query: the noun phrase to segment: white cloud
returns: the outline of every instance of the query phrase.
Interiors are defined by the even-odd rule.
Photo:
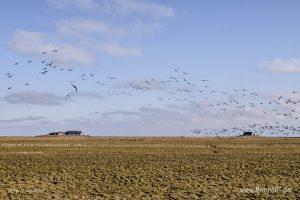
[[[64,33],[73,33],[69,35],[69,39],[75,42],[77,41],[78,37],[81,37],[84,42],[81,48],[66,44],[67,43],[52,43],[51,40],[53,38],[48,38],[45,34],[38,32],[22,30],[18,30],[13,36],[11,40],[8,44],[9,48],[17,52],[32,56],[40,57],[44,51],[49,52],[56,48],[59,52],[52,56],[56,63],[69,64],[77,64],[88,65],[92,64],[95,60],[95,55],[99,52],[104,52],[110,55],[115,56],[139,56],[143,54],[142,50],[140,48],[132,47],[127,47],[120,44],[116,42],[102,42],[87,35],[83,33],[77,32],[69,27],[70,28],[65,27],[64,29],[59,29],[59,31],[64,31]],[[93,24],[84,23],[81,25],[85,26],[90,27],[90,31],[99,31],[108,33],[112,33],[113,31],[118,32],[117,30],[108,29],[106,30],[91,26]],[[119,33],[121,34],[121,30]]]
[[[142,50],[138,48],[130,47],[125,47],[120,45],[116,43],[103,43],[98,46],[98,49],[102,51],[111,55],[120,56],[138,56],[142,55]]]
[[[74,92],[69,94],[72,98],[73,96],[78,97],[85,97],[89,98],[100,99],[104,98],[104,96],[96,92],[82,91],[77,91],[79,92]]]
[[[261,68],[271,72],[282,73],[299,73],[300,71],[300,59],[298,58],[290,58],[288,59],[277,59],[265,61],[260,64],[259,63],[259,68]]]
[[[161,18],[169,18],[174,16],[174,10],[170,7],[153,2],[141,0],[45,0],[51,5],[58,9],[73,8],[84,11],[89,15],[93,12],[111,15],[116,15],[117,18],[108,22],[100,20],[98,15],[95,20],[89,17],[81,18],[62,19],[57,21],[53,32],[41,32],[22,30],[16,31],[9,43],[9,47],[16,52],[31,56],[40,57],[42,52],[46,51],[50,52],[54,49],[58,49],[59,53],[55,55],[54,62],[61,64],[71,64],[90,65],[94,63],[97,54],[104,52],[113,56],[128,56],[133,57],[143,55],[142,49],[133,44],[137,37],[146,34],[152,34],[163,27]],[[133,15],[137,16],[128,20],[123,20],[122,16]]]
[[[49,3],[56,8],[60,9],[72,7],[82,11],[89,12],[96,12],[102,14],[123,16],[135,14],[155,17],[160,18],[171,18],[175,16],[175,12],[173,8],[150,1],[140,0],[97,0],[99,1],[93,0],[45,0]]]
[[[138,35],[145,34],[152,34],[163,27],[161,23],[153,21],[154,22],[147,22],[139,20],[132,23],[124,23],[112,25],[103,21],[99,20],[84,18],[86,19],[68,19],[58,20],[56,23],[56,28],[58,33],[69,37],[73,37],[77,38],[82,39],[88,34],[96,34],[104,36],[110,38],[129,38],[134,37]]]
[[[47,0],[45,1],[49,3],[54,7],[59,9],[63,9],[67,7],[73,7],[83,11],[92,11],[90,10],[98,9],[99,7],[98,3],[94,0]]]
[[[175,13],[173,9],[170,7],[155,3],[153,1],[133,0],[105,0],[107,1],[103,1],[104,8],[105,8],[107,13],[123,15],[135,14],[148,15],[156,17],[167,18],[174,17]]]
[[[26,117],[16,118],[4,120],[0,120],[0,123],[13,123],[17,122],[30,121],[39,121],[47,118],[43,116],[28,116]]]
[[[59,33],[66,35],[79,36],[83,33],[98,33],[106,35],[115,36],[123,36],[128,34],[128,30],[117,27],[114,27],[107,24],[99,20],[85,19],[70,19],[68,20],[59,20],[57,23],[57,29]]]
[[[15,93],[8,95],[3,98],[7,103],[14,104],[26,104],[46,106],[51,106],[62,105],[63,101],[64,102],[68,100],[64,97],[58,96],[52,93],[46,92],[18,92],[20,93]]]
[[[9,43],[9,47],[17,52],[22,53],[29,55],[36,56],[40,56],[43,51],[51,52],[53,49],[57,49],[59,52],[55,56],[55,60],[58,62],[64,63],[87,64],[91,64],[93,60],[93,56],[88,52],[86,50],[69,45],[65,44],[57,44],[51,43],[49,39],[43,33],[31,31],[22,30],[18,30],[13,36],[11,41]]]
[[[120,26],[113,26],[106,23],[100,20],[84,19],[71,19],[67,20],[59,20],[56,25],[57,31],[60,35],[65,36],[69,39],[79,40],[83,43],[89,48],[98,51],[104,52],[110,55],[115,56],[139,56],[143,54],[142,49],[131,45],[124,45],[125,41],[132,40],[131,38],[134,38],[140,35],[153,33],[162,27],[159,23],[154,22],[150,23],[134,22],[136,23]]]

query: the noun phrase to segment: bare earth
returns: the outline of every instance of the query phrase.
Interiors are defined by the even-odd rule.
[[[0,199],[300,199],[300,138],[237,138],[233,139],[215,138],[150,138],[98,137],[0,137]]]

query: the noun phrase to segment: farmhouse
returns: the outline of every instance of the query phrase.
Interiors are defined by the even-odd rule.
[[[85,134],[81,131],[67,131],[66,130],[65,135],[76,135],[76,136],[80,135],[84,135]]]
[[[248,131],[249,132],[244,132],[242,136],[252,136],[254,134],[252,132]]]
[[[62,132],[64,131],[60,131],[56,132],[51,132],[47,135],[56,136],[79,136],[86,135],[81,131],[68,131]]]
[[[64,135],[64,132],[60,131],[56,132],[50,132],[49,135]]]

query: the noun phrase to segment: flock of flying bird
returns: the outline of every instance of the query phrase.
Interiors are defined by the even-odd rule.
[[[192,133],[203,135],[238,135],[245,131],[251,131],[257,134],[262,134],[298,136],[300,132],[300,126],[296,125],[300,116],[297,111],[297,105],[300,104],[300,92],[294,91],[284,95],[270,97],[257,92],[248,90],[244,88],[239,89],[219,90],[213,88],[208,80],[204,79],[194,82],[190,77],[189,73],[178,69],[173,69],[172,73],[167,79],[151,78],[144,80],[132,81],[128,82],[128,86],[125,91],[105,91],[106,96],[119,95],[124,95],[133,96],[139,93],[144,94],[156,90],[163,91],[164,95],[157,97],[157,100],[168,104],[177,103],[187,104],[196,112],[201,112],[201,110],[207,110],[225,118],[229,118],[237,122],[242,119],[247,120],[248,116],[256,116],[260,123],[250,123],[247,125],[231,127],[232,128],[210,129],[191,129]],[[65,98],[72,98],[72,95],[80,91],[79,85],[81,81],[89,80],[93,80],[97,86],[102,87],[106,86],[108,81],[118,81],[116,77],[108,76],[103,80],[97,80],[97,75],[93,72],[80,74],[77,81],[69,81],[70,87],[75,91],[67,93]],[[53,70],[71,72],[76,70],[71,67],[61,67],[46,55],[50,54],[52,57],[59,53],[59,50],[53,49],[52,51],[46,52],[41,52],[43,58],[41,61],[42,67],[38,74],[45,76]],[[15,75],[11,72],[8,72],[4,75],[9,79],[14,79]],[[18,67],[22,62],[14,62],[14,67]],[[33,63],[33,59],[29,59],[25,61],[29,64]],[[14,87],[10,86],[6,88],[12,92]],[[263,119],[271,119],[271,122],[261,120]],[[30,86],[30,83],[24,83],[25,86]],[[146,106],[152,107],[152,103]],[[97,110],[95,113],[98,114]]]

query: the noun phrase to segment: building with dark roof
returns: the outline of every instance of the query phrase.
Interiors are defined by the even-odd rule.
[[[79,136],[86,135],[81,131],[64,131],[66,132],[60,131],[56,131],[58,132],[51,132],[47,135],[56,136]]]
[[[244,132],[242,136],[252,136],[254,134],[252,132],[248,131],[249,132]]]

